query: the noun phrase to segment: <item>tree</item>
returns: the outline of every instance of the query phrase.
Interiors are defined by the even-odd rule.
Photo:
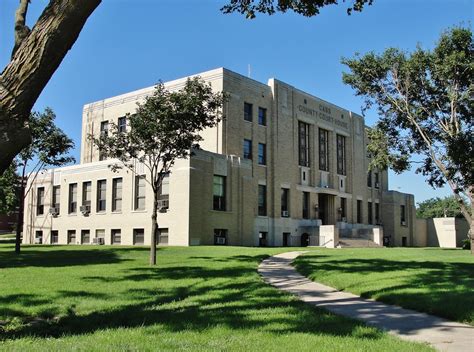
[[[152,223],[150,253],[150,265],[156,265],[156,238],[158,227],[157,220],[159,192],[164,176],[169,173],[171,168],[177,159],[189,157],[193,146],[203,138],[198,134],[206,128],[215,126],[221,117],[222,106],[225,100],[223,93],[213,93],[211,86],[198,78],[188,79],[182,91],[168,92],[161,82],[157,85],[152,95],[147,97],[143,103],[138,105],[136,113],[127,115],[128,125],[125,131],[119,130],[118,126],[112,123],[107,134],[103,134],[98,137],[88,136],[105,156],[118,159],[118,163],[111,164],[111,168],[115,171],[124,167],[135,173],[134,163],[138,161],[144,165],[147,171],[145,179],[151,186],[153,193],[153,208],[151,217]]]
[[[410,54],[394,48],[389,48],[379,55],[372,52],[362,56],[357,55],[351,59],[343,58],[342,63],[348,66],[351,72],[343,74],[343,81],[354,88],[357,95],[365,98],[364,110],[376,105],[380,117],[374,129],[369,131],[370,144],[368,152],[373,155],[371,167],[381,168],[391,167],[397,172],[401,172],[410,168],[411,164],[418,163],[416,172],[424,175],[431,186],[435,188],[447,183],[451,189],[463,215],[470,224],[470,238],[474,242],[474,226],[471,214],[462,197],[468,198],[472,211],[473,197],[474,143],[473,139],[474,85],[474,72],[472,32],[469,28],[458,27],[450,29],[442,34],[436,46],[432,51],[423,49],[419,46]]]
[[[46,108],[43,113],[36,112],[31,114],[29,121],[32,139],[31,144],[22,150],[16,159],[16,163],[21,170],[20,187],[20,197],[16,233],[15,253],[20,253],[21,232],[23,225],[24,202],[32,188],[35,180],[40,172],[49,166],[61,166],[75,161],[75,159],[67,154],[70,150],[74,148],[74,142],[58,127],[53,123],[56,117],[54,113],[50,108]],[[27,174],[27,170],[32,167],[31,171]]]
[[[337,5],[339,0],[230,0],[228,4],[221,9],[224,13],[230,13],[237,12],[244,15],[248,18],[252,19],[256,17],[256,13],[262,13],[272,15],[278,12],[286,13],[286,12],[291,10],[298,14],[308,17],[316,16],[320,13],[320,9],[329,5]],[[354,11],[361,11],[366,4],[371,5],[376,0],[351,0],[352,4],[353,5],[346,9],[349,15]]]
[[[416,211],[416,217],[421,218],[428,219],[426,218],[447,217],[463,217],[460,208],[458,201],[456,200],[454,196],[448,196],[450,197],[440,198],[439,197],[428,199],[422,202],[419,202]]]
[[[29,128],[29,116],[32,108],[42,91],[62,61],[77,39],[86,21],[102,0],[50,0],[48,4],[31,30],[26,25],[26,19],[30,0],[19,0],[19,6],[15,16],[15,40],[11,60],[0,75],[0,133],[0,175],[7,169],[16,155],[31,142],[31,132]],[[237,12],[245,14],[247,18],[254,18],[257,12],[270,14],[292,10],[305,16],[316,16],[322,7],[332,4],[337,4],[337,0],[278,0],[275,5],[273,0],[259,0],[257,4],[252,0],[230,0],[229,4],[220,9],[225,13]],[[361,11],[365,4],[371,5],[374,0],[353,0],[353,5],[347,11]]]
[[[50,0],[44,10],[31,30],[25,24],[29,0],[21,0],[15,15],[15,42],[11,60],[0,75],[0,151],[0,175],[7,169],[16,155],[32,141],[32,133],[29,123],[30,112],[34,104],[51,77],[62,61],[65,56],[76,40],[87,19],[102,0]]]

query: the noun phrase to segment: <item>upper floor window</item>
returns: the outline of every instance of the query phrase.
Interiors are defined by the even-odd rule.
[[[357,223],[363,223],[362,216],[362,200],[357,200]]]
[[[401,225],[406,225],[406,209],[405,205],[400,205],[400,219]]]
[[[44,213],[44,205],[45,195],[45,191],[44,187],[39,187],[41,188],[37,188],[37,201],[36,214],[39,215],[43,215]]]
[[[303,192],[303,196],[302,211],[302,215],[303,219],[307,219],[309,218],[310,198],[310,193],[308,192]]]
[[[328,139],[329,135],[328,131],[320,128],[319,131],[319,169],[323,171],[329,171],[329,141]]]
[[[244,120],[247,121],[252,122],[252,115],[253,105],[249,103],[245,102],[244,103]]]
[[[258,185],[258,215],[261,216],[266,216],[267,214],[267,210],[266,191],[266,186],[264,185]]]
[[[126,132],[126,128],[127,120],[125,116],[123,117],[119,117],[118,120],[117,129],[118,127],[118,132]]]
[[[112,182],[112,211],[116,211],[117,212],[122,210],[122,185],[123,181],[122,178],[114,178]]]
[[[367,185],[368,187],[372,187],[372,171],[369,170],[367,174]]]
[[[97,182],[97,210],[98,212],[102,212],[106,210],[106,180],[100,180],[98,181]]]
[[[54,208],[54,212],[58,215],[60,214],[60,186],[54,186],[53,189],[52,207]]]
[[[376,172],[374,174],[375,181],[374,179],[375,187],[377,190],[380,186],[379,179],[379,174],[380,173]]]
[[[106,120],[104,121],[102,121],[100,125],[100,131],[101,135],[107,135],[108,133],[109,126],[109,122]]]
[[[372,206],[372,202],[368,202],[368,209],[367,207],[368,213],[368,224],[373,224],[372,215],[373,217]]]
[[[345,175],[346,173],[346,139],[345,137],[341,135],[337,135],[336,137],[337,141],[337,173],[341,175]]]
[[[258,146],[258,164],[261,165],[266,165],[266,145],[262,143],[259,143]]]
[[[160,189],[159,190],[159,198],[162,199],[168,199],[169,197],[169,172],[163,175],[163,177]]]
[[[216,210],[221,211],[225,211],[226,209],[225,202],[226,202],[225,198],[226,194],[225,189],[225,178],[224,176],[214,175],[213,180],[213,209]]]
[[[299,165],[304,166],[309,166],[309,124],[299,121],[298,124],[298,131],[299,161]]]
[[[260,107],[258,109],[258,124],[264,126],[266,126],[267,122],[267,109]]]
[[[137,175],[135,178],[135,210],[143,210],[145,209],[146,189],[146,182],[145,175]]]
[[[281,216],[284,217],[289,217],[289,189],[285,188],[282,188],[281,191]]]
[[[76,213],[77,211],[77,183],[74,183],[69,185],[69,204],[68,211],[70,213]]]
[[[375,223],[378,225],[380,225],[380,210],[379,203],[375,203]]]
[[[243,155],[244,159],[252,159],[252,141],[247,139],[244,139],[243,146]]]
[[[346,221],[347,215],[347,200],[348,199],[340,197],[340,213],[341,221]]]
[[[92,185],[90,181],[86,182],[83,182],[82,203],[83,206],[91,206],[91,201]]]

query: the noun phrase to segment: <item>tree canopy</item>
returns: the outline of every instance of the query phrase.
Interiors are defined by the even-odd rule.
[[[345,58],[341,61],[349,68],[349,72],[343,73],[343,81],[354,89],[357,95],[365,99],[364,110],[375,106],[379,115],[379,120],[369,134],[370,141],[369,152],[372,156],[371,167],[383,168],[391,167],[398,173],[410,168],[412,164],[418,164],[415,171],[424,175],[431,186],[438,187],[447,183],[451,188],[464,216],[472,226],[471,216],[463,200],[464,195],[473,204],[474,143],[473,139],[474,85],[474,71],[472,31],[468,28],[457,27],[444,31],[433,50],[427,50],[419,46],[411,54],[395,48],[388,48],[381,55],[371,52],[362,56],[357,54],[354,58]]]
[[[151,265],[156,265],[156,242],[158,202],[158,193],[165,175],[169,173],[176,160],[182,158],[186,158],[190,155],[192,147],[198,147],[198,142],[202,140],[200,133],[205,129],[216,125],[222,116],[222,106],[225,100],[224,93],[214,93],[210,85],[197,77],[187,80],[184,88],[178,91],[168,91],[161,82],[157,85],[152,95],[148,96],[143,103],[139,104],[135,113],[126,115],[129,124],[125,130],[112,123],[107,133],[103,133],[99,136],[89,136],[104,156],[118,159],[120,163],[111,163],[111,168],[116,171],[124,166],[136,174],[135,162],[143,164],[147,172],[143,176],[151,186],[154,196],[152,216],[152,222],[150,260]]]
[[[451,217],[463,217],[458,201],[452,196],[447,197],[443,198],[435,197],[437,198],[431,198],[417,204],[416,215],[419,218],[430,219],[428,218]]]

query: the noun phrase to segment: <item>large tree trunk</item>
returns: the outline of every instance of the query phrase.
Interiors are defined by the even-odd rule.
[[[26,166],[25,163],[22,169],[22,174],[20,182],[20,191],[19,200],[20,198],[19,208],[17,216],[17,221],[15,241],[15,252],[16,254],[20,254],[21,242],[21,235],[23,226],[24,206],[26,200],[25,197],[25,182]]]
[[[15,52],[10,63],[6,66],[0,76],[0,174],[4,172],[11,163],[13,159],[30,141],[30,134],[28,126],[28,118],[31,110],[37,99],[55,71],[59,66],[66,54],[75,42],[87,19],[101,2],[101,0],[51,0],[31,31],[23,40]]]
[[[150,264],[151,266],[156,265],[156,237],[158,229],[157,218],[158,206],[158,192],[154,191],[153,209],[152,216],[151,242],[150,245]]]

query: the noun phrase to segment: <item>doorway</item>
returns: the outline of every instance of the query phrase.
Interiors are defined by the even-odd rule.
[[[290,238],[291,234],[288,232],[284,232],[283,235],[283,247],[287,247],[290,246]]]
[[[309,234],[307,233],[303,233],[301,236],[301,245],[302,247],[306,247],[309,246]]]

